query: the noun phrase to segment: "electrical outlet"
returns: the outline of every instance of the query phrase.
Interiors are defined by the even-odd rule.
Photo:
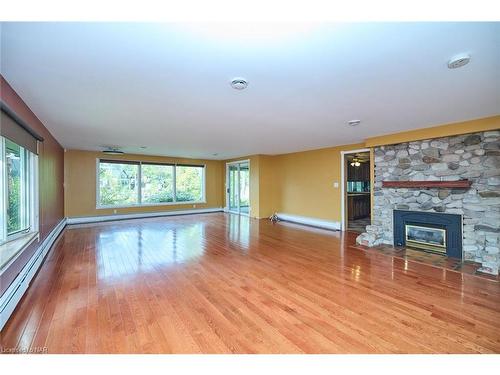
[[[196,208],[196,204],[193,204],[193,208]]]
[[[117,210],[115,208],[113,211],[114,214],[117,214]]]

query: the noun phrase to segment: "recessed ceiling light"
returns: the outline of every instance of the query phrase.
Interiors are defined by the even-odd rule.
[[[469,54],[465,53],[464,53],[453,56],[448,62],[448,68],[451,69],[455,69],[463,66],[469,63],[471,58]]]
[[[351,126],[356,126],[360,124],[361,120],[350,120],[349,122],[348,120],[348,125]]]
[[[230,84],[232,85],[230,86],[237,90],[242,90],[248,87],[248,81],[244,78],[238,77],[232,79]]]

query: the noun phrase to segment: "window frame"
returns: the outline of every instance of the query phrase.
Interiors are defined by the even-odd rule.
[[[206,204],[206,164],[165,163],[152,161],[144,161],[124,159],[96,158],[96,209],[112,209],[121,208],[144,207],[166,206],[179,205],[185,205]],[[138,204],[120,205],[100,205],[100,162],[109,162],[138,165]],[[173,171],[172,175],[173,179],[173,202],[145,203],[142,202],[142,164],[147,165],[158,165],[173,166]],[[176,176],[176,166],[193,167],[202,168],[202,199],[195,201],[177,201]]]
[[[25,227],[9,234],[7,227],[8,187],[8,180],[5,156],[6,146],[6,138],[2,136],[0,139],[0,173],[1,177],[0,186],[0,221],[0,246],[7,243],[32,234],[38,233],[39,227],[39,195],[38,187],[39,181],[38,177],[39,170],[38,155],[19,145],[22,151],[24,160],[22,164],[22,189],[29,189],[23,192],[21,214],[22,220],[26,222],[21,226]]]

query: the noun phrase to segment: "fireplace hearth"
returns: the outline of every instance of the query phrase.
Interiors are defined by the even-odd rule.
[[[394,246],[405,246],[420,250],[442,254],[451,257],[462,259],[462,220],[461,215],[413,211],[393,210],[394,240]]]

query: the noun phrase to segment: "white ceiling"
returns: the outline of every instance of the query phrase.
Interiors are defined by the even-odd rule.
[[[105,145],[121,146],[126,152],[218,159],[254,154],[276,154],[358,142],[370,136],[499,114],[500,104],[500,23],[394,23],[322,24],[240,24],[40,23],[3,23],[1,32],[1,73],[66,149],[100,150]],[[469,52],[472,57],[471,63],[455,71],[447,68],[448,59],[460,52]],[[235,91],[228,82],[237,75],[247,78],[250,86],[244,91]],[[345,124],[352,119],[360,119],[363,123],[354,129]]]

